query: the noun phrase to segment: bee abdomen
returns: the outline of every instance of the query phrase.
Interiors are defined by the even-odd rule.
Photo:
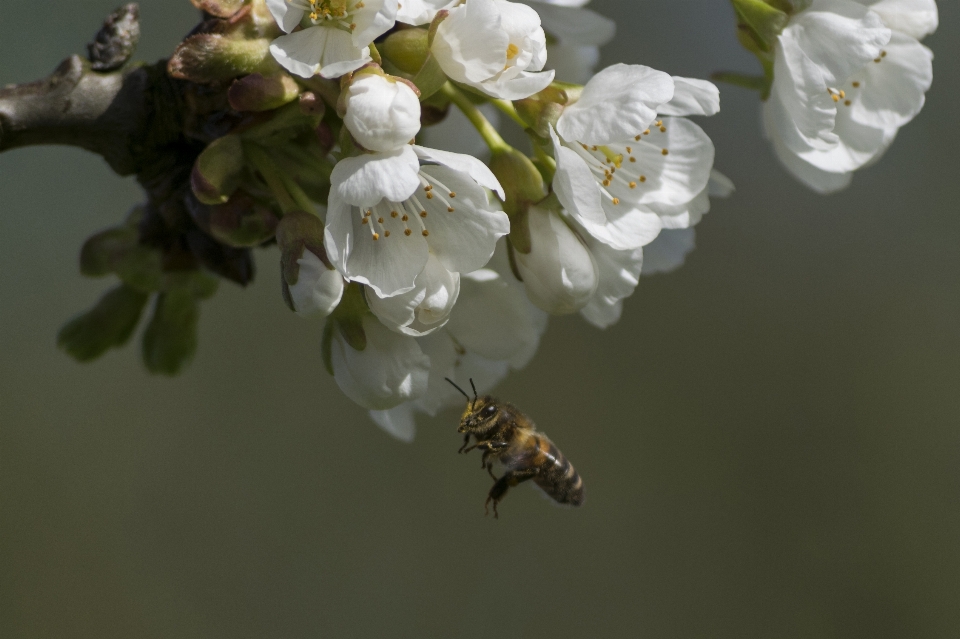
[[[539,468],[539,472],[534,479],[535,483],[557,503],[575,506],[581,505],[584,500],[584,492],[582,479],[573,466],[559,450],[555,445],[544,437],[541,441],[541,451],[545,453],[543,462]]]

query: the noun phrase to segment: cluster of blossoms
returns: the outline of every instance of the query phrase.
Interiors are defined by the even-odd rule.
[[[175,374],[193,351],[198,304],[217,288],[208,271],[244,284],[253,276],[249,249],[277,242],[281,254],[283,299],[298,314],[325,318],[322,343],[325,364],[344,394],[367,409],[380,426],[403,440],[413,438],[415,416],[459,403],[460,397],[444,378],[484,391],[532,359],[550,315],[578,314],[601,329],[616,323],[642,275],[678,268],[694,245],[694,229],[715,197],[729,196],[734,185],[714,169],[714,145],[692,118],[715,115],[720,109],[719,89],[708,81],[672,76],[642,65],[614,64],[594,74],[600,46],[613,37],[614,23],[571,0],[191,0],[208,18],[179,47],[166,67],[179,84],[186,113],[178,156],[147,176],[149,201],[121,226],[91,237],[82,254],[82,271],[89,275],[117,274],[122,285],[61,333],[61,345],[80,359],[91,359],[129,339],[149,298],[156,296],[153,317],[144,334],[144,359],[151,371]],[[898,129],[919,113],[932,80],[932,53],[918,41],[938,26],[935,0],[733,0],[741,41],[763,63],[764,77],[715,76],[762,91],[764,127],[777,155],[794,175],[821,193],[845,187],[854,171],[874,161],[889,147]],[[500,120],[515,124],[526,151],[508,144],[497,130]]]
[[[849,186],[853,172],[878,160],[890,146],[900,128],[919,114],[932,81],[932,52],[919,41],[938,27],[938,11],[934,0],[794,0],[779,11],[769,8],[761,18],[751,11],[757,0],[738,0],[734,3],[754,39],[746,41],[766,66],[768,80],[762,114],[763,127],[780,161],[797,179],[820,193],[830,193]]]
[[[591,77],[600,46],[613,36],[613,23],[581,6],[586,2],[481,0],[267,0],[268,8],[284,32],[269,48],[279,65],[299,78],[340,78],[337,106],[344,130],[332,152],[338,160],[330,173],[329,197],[322,207],[285,214],[277,234],[284,258],[286,296],[297,313],[328,316],[323,346],[328,365],[343,393],[366,408],[377,423],[401,439],[413,438],[415,412],[433,413],[460,400],[444,377],[466,384],[471,378],[482,392],[533,357],[550,314],[581,313],[591,324],[605,328],[619,320],[623,300],[634,292],[643,267],[643,249],[664,233],[652,270],[671,270],[692,247],[691,229],[709,208],[709,195],[728,195],[733,185],[713,170],[714,148],[708,136],[685,116],[710,116],[719,111],[719,90],[709,82],[671,76],[644,66],[617,64]],[[438,109],[460,110],[459,127],[473,127],[487,148],[488,165],[475,156],[456,152],[468,131],[455,128],[450,149],[417,145],[423,123]],[[505,143],[488,116],[490,108],[519,124],[531,138],[532,158]]]

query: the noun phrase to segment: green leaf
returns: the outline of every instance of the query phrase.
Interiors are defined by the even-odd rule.
[[[105,294],[90,311],[71,320],[58,333],[57,345],[77,360],[83,362],[94,360],[111,348],[122,346],[129,340],[136,328],[149,295],[122,284]]]
[[[144,333],[142,343],[142,355],[144,363],[151,373],[175,376],[193,359],[197,346],[197,328],[199,317],[199,306],[192,291],[186,288],[178,288],[159,295],[154,308],[153,316]]]

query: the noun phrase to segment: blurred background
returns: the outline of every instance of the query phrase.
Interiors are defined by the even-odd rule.
[[[574,462],[586,481],[588,500],[580,511],[556,509],[531,489],[516,489],[502,505],[500,521],[482,517],[489,482],[477,459],[458,456],[457,410],[421,422],[416,443],[405,446],[378,430],[323,371],[319,349],[321,324],[298,319],[280,301],[277,250],[259,252],[257,281],[246,291],[228,283],[203,307],[199,351],[193,366],[177,380],[149,376],[140,364],[137,342],[90,365],[78,365],[54,346],[59,326],[93,304],[110,282],[80,277],[76,258],[84,238],[118,221],[141,197],[134,180],[116,178],[100,158],[67,148],[24,149],[0,155],[0,636],[7,638],[592,637],[935,638],[960,636],[960,215],[957,3],[940,1],[941,29],[924,42],[936,52],[934,84],[923,111],[876,166],[858,173],[850,190],[827,198],[808,192],[781,169],[760,133],[757,94],[724,85],[720,115],[699,121],[717,144],[717,167],[736,182],[736,196],[717,203],[697,229],[697,248],[678,272],[643,279],[618,325],[602,333],[575,316],[553,320],[534,363],[499,386],[499,394],[526,410]],[[754,71],[758,65],[736,42],[731,8],[718,0],[595,0],[591,7],[618,21],[619,38],[603,50],[603,63],[642,63],[679,75],[706,77],[715,70]],[[0,83],[25,82],[47,75],[65,56],[83,49],[117,0],[4,3],[0,25]],[[142,60],[165,58],[198,18],[187,0],[142,0]]]

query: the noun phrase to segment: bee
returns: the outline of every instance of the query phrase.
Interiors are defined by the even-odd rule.
[[[465,454],[475,449],[483,450],[481,464],[495,482],[488,494],[484,510],[488,514],[491,501],[494,517],[498,518],[497,506],[509,489],[530,479],[558,504],[580,506],[585,499],[582,479],[572,465],[546,435],[536,430],[533,421],[513,405],[501,402],[489,395],[479,397],[472,379],[473,398],[447,377],[448,382],[466,397],[468,404],[462,416],[458,432],[465,434],[463,445],[458,452]],[[506,469],[501,477],[494,476],[492,468],[496,460]],[[477,440],[470,446],[471,435]]]

